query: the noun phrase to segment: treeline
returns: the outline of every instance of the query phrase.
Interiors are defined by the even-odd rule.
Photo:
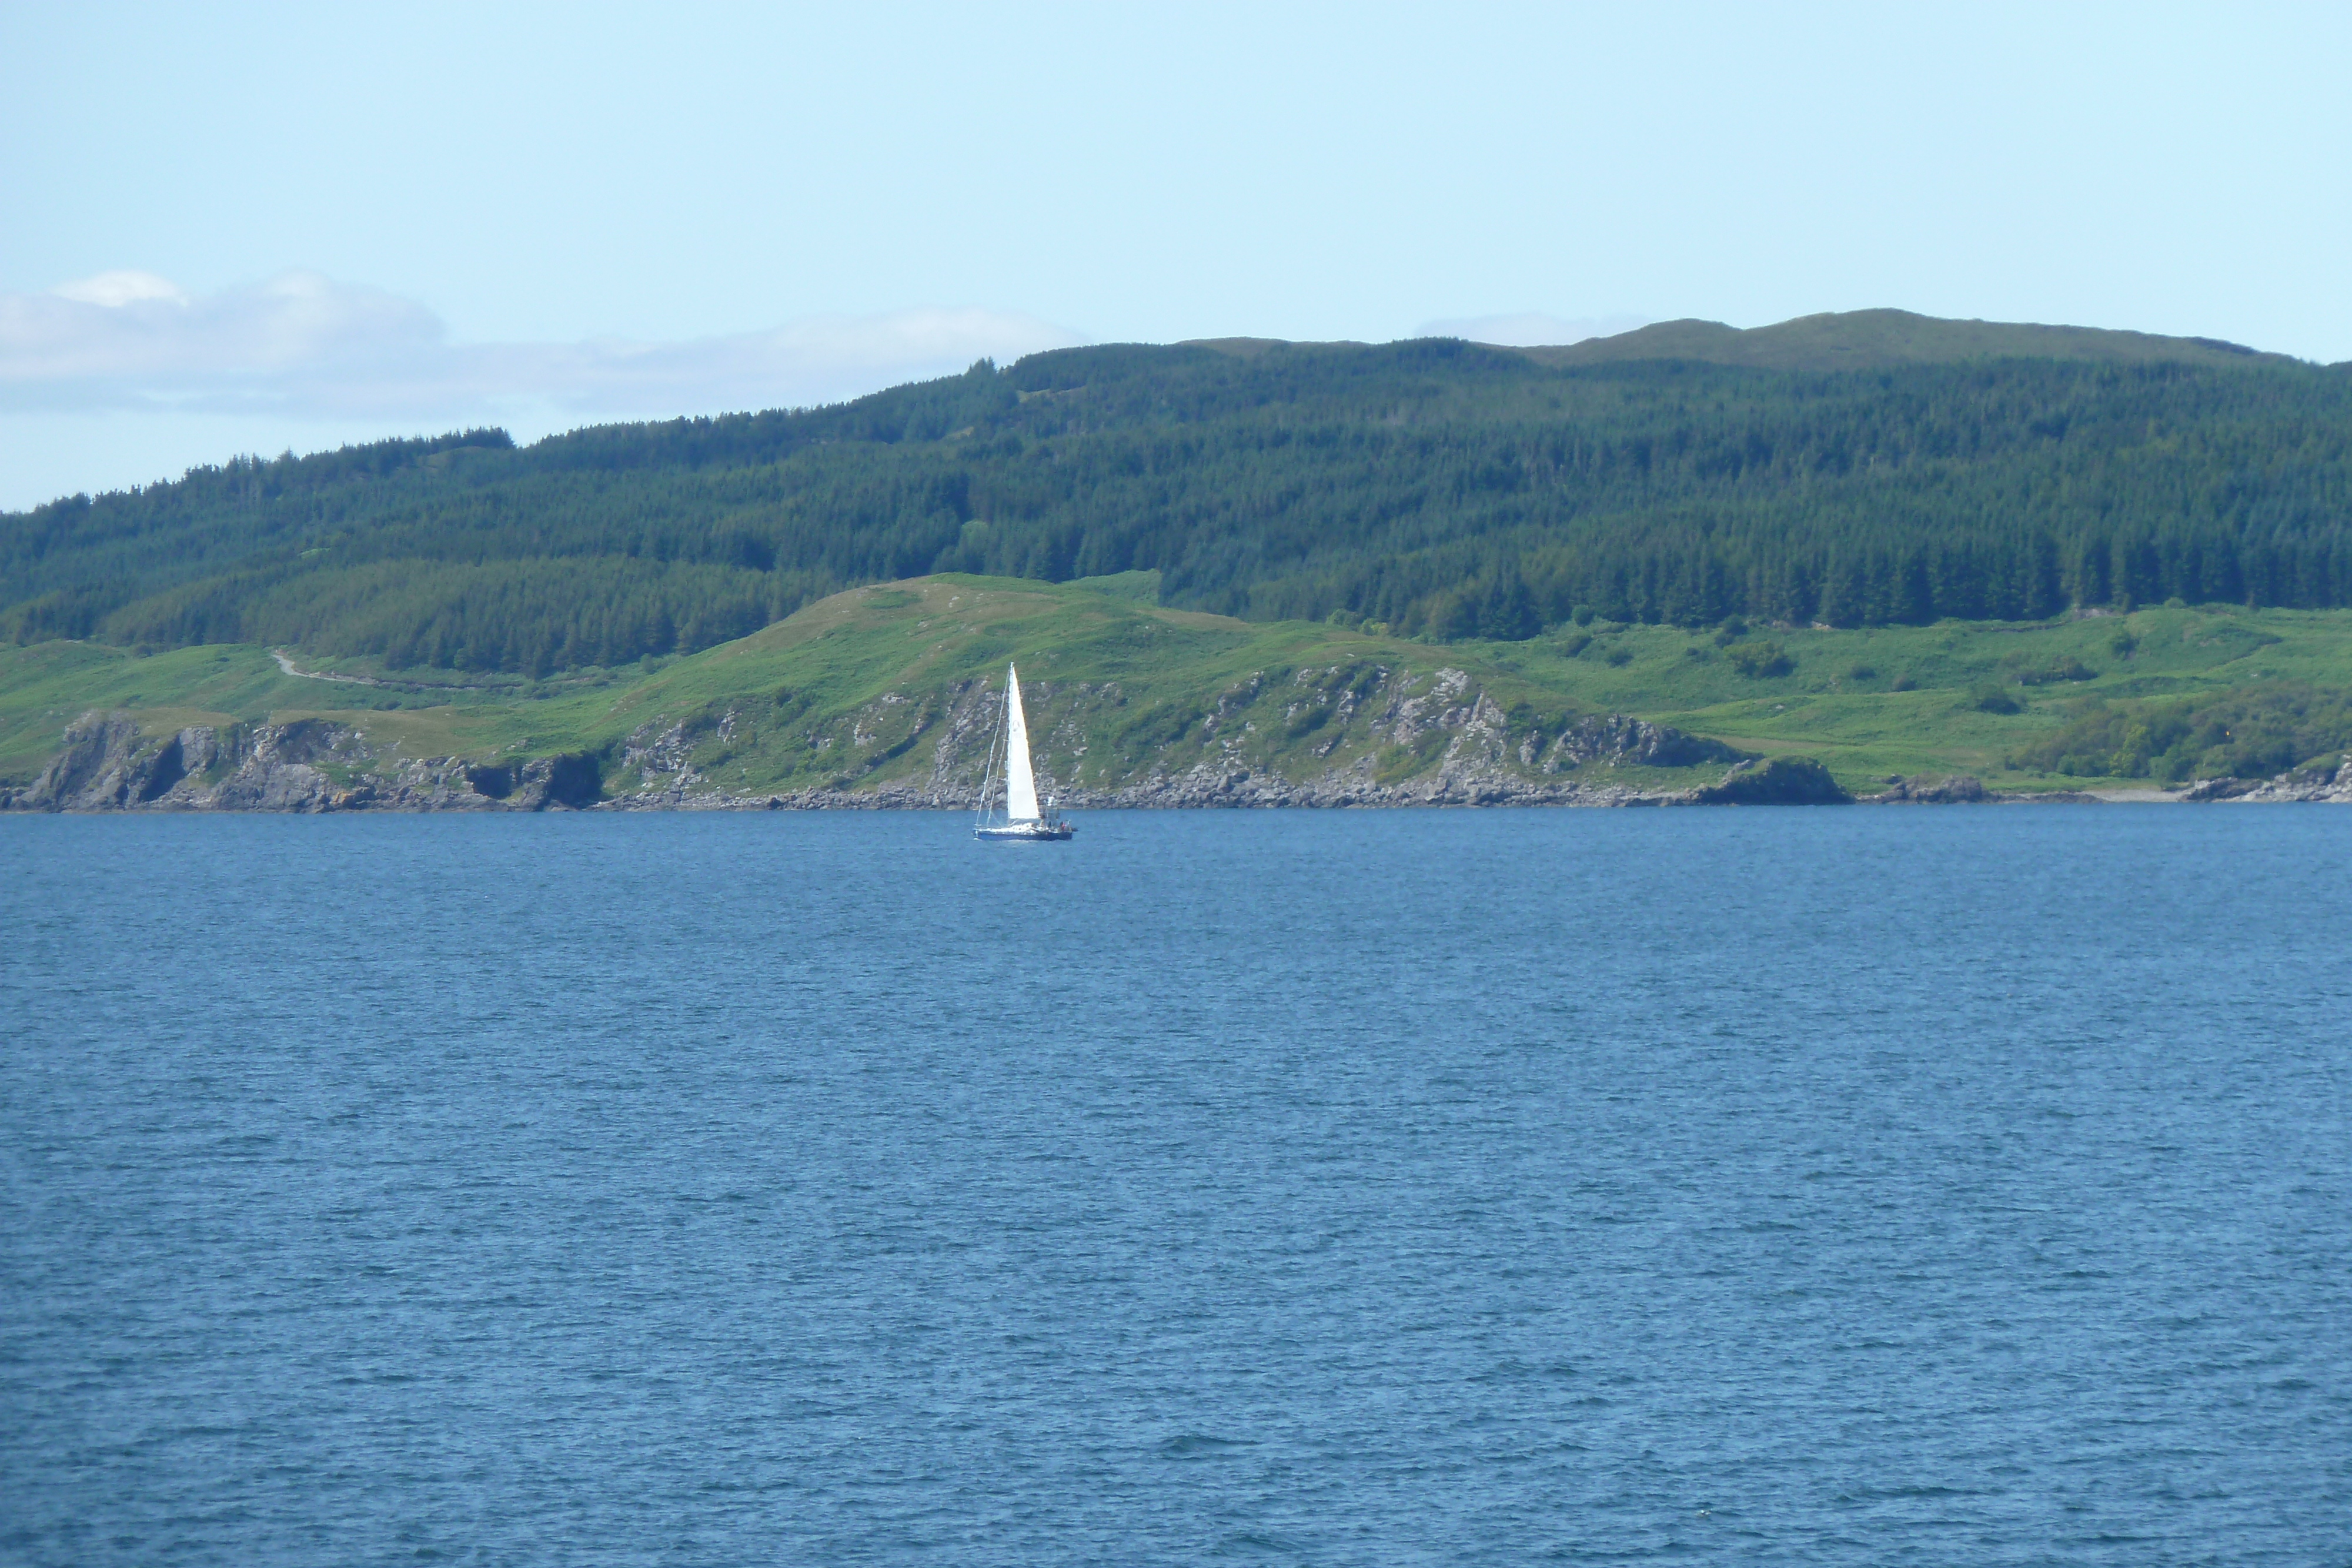
[[[239,576],[214,579],[152,596],[106,618],[109,636],[146,650],[212,643],[290,644],[378,657],[390,665],[516,671],[538,676],[566,668],[618,665],[650,654],[712,646],[755,632],[833,588],[796,574],[760,572],[724,567],[593,557],[470,563],[386,561],[335,572],[304,574],[274,580]]]
[[[1436,638],[1520,638],[1582,612],[1621,621],[1881,623],[2046,617],[2074,606],[2181,601],[2315,607],[2352,604],[2352,378],[2343,368],[2000,361],[1819,374],[1653,361],[1550,370],[1506,351],[1440,340],[1373,347],[1106,348],[1045,354],[824,409],[587,430],[518,450],[498,431],[195,471],[182,482],[0,517],[0,636],[94,636],[134,643],[270,640],[408,662],[541,670],[709,646],[841,587],[946,570],[1055,580],[1157,568],[1167,602],[1259,619],[1349,616]]]

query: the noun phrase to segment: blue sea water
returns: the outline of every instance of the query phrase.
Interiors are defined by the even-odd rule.
[[[2352,1561],[2352,811],[2287,808],[1090,814],[1068,846],[975,846],[952,815],[0,819],[0,1559],[22,1564],[1536,1563],[2339,1564]]]

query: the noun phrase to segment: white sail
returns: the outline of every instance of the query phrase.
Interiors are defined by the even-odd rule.
[[[1006,726],[1007,815],[1010,822],[1035,821],[1041,818],[1016,669],[1009,664]]]

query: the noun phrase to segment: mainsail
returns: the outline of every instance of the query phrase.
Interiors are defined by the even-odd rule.
[[[1036,821],[1041,816],[1036,792],[1025,722],[1016,669],[1009,664],[1006,731],[1007,817],[1011,822]]]
[[[993,821],[992,809],[997,775],[997,749],[993,741],[972,831],[977,839],[988,842],[1043,842],[1069,841],[1075,831],[1070,823],[1059,816],[1048,821],[1040,811],[1025,718],[1016,668],[1008,664],[1003,716],[997,738],[1003,745],[1005,821]]]

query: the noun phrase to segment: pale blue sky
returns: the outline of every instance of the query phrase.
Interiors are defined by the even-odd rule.
[[[0,22],[0,507],[170,476],[194,462],[500,418],[525,436],[594,419],[806,402],[1055,343],[1232,335],[1383,340],[1495,318],[1550,317],[1564,334],[1684,315],[1754,326],[1814,311],[1874,307],[2221,337],[2322,361],[2352,359],[2352,7],[1634,6],[861,7],[16,5]]]

